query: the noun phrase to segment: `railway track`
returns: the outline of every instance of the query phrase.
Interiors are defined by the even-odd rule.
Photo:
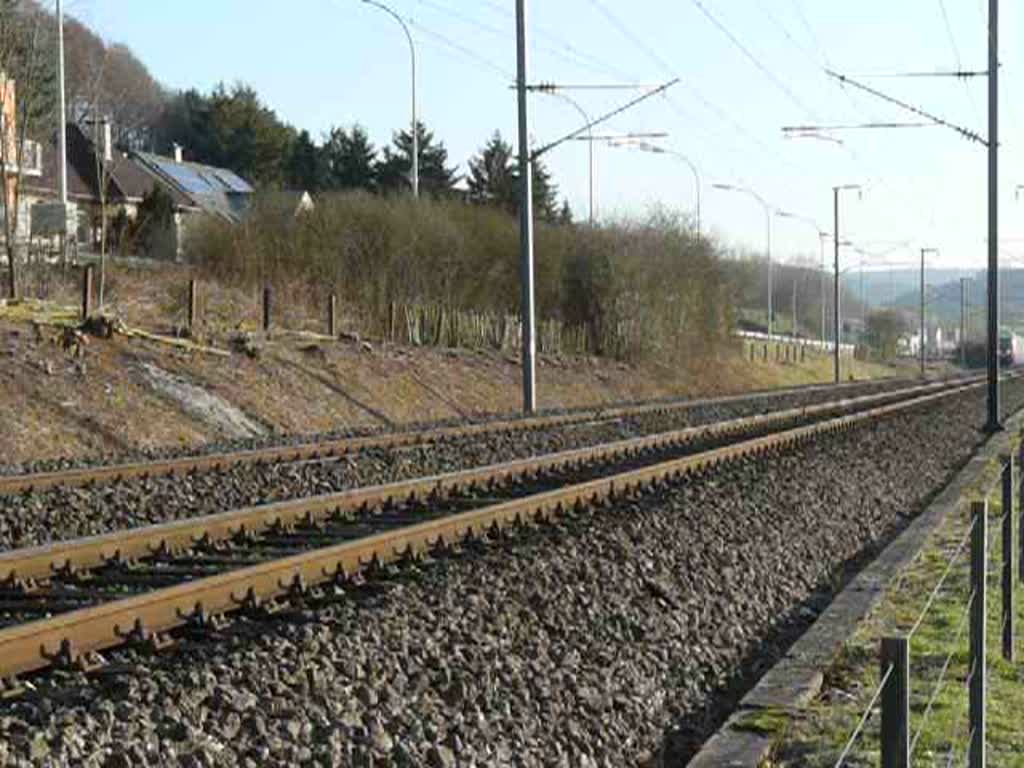
[[[245,465],[290,464],[327,460],[376,449],[393,450],[467,438],[522,434],[612,422],[617,420],[664,416],[701,408],[723,406],[747,402],[762,402],[792,396],[827,396],[837,391],[836,385],[816,385],[783,390],[776,390],[714,398],[650,403],[526,418],[503,419],[469,424],[314,441],[304,443],[184,456],[163,459],[79,467],[50,471],[0,475],[0,496],[51,489],[102,485],[122,481],[217,471]],[[909,383],[885,380],[880,382],[858,382],[839,385],[838,391],[874,391],[903,386]],[[945,383],[953,383],[961,379],[952,378]]]
[[[101,662],[96,653],[125,643],[165,644],[168,633],[181,627],[216,627],[218,617],[240,610],[273,610],[276,600],[358,575],[371,566],[424,555],[513,525],[549,517],[564,509],[627,493],[644,485],[715,467],[720,463],[763,454],[952,397],[982,385],[977,378],[950,384],[938,383],[627,440],[459,472],[268,505],[238,509],[214,515],[0,554],[0,622],[0,672],[9,693],[20,690],[14,678],[52,667],[88,667]]]

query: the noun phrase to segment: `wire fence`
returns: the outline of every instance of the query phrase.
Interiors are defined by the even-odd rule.
[[[920,751],[940,698],[957,676],[951,674],[955,660],[967,651],[966,673],[959,681],[967,696],[956,698],[951,726],[942,728],[946,744],[940,754],[932,754],[927,764],[963,765],[978,768],[986,765],[987,643],[987,602],[989,582],[996,580],[1001,601],[998,625],[1003,659],[1014,662],[1014,583],[1024,581],[1024,522],[1019,508],[1024,506],[1024,475],[1015,486],[1015,466],[1024,462],[1024,445],[1016,461],[1013,455],[1002,456],[997,480],[984,488],[981,500],[970,502],[970,523],[963,537],[955,542],[938,579],[907,632],[883,637],[879,645],[880,679],[833,767],[838,768],[848,764],[857,744],[864,740],[867,723],[878,718],[878,757],[883,768],[909,768]],[[930,680],[923,672],[913,674],[913,640],[937,605],[944,601],[955,603],[962,600],[962,608],[950,624],[951,639],[937,672]],[[954,574],[963,571],[964,553],[970,553],[967,598],[949,585]],[[989,546],[990,527],[1001,533],[1001,559],[995,563],[994,548]],[[1001,516],[989,520],[989,498],[998,493],[1001,497]],[[916,686],[920,706],[912,724],[911,695]],[[1016,521],[1021,525],[1021,535],[1015,546]]]

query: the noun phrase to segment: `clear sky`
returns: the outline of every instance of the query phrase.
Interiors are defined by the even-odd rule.
[[[784,138],[782,125],[916,120],[913,116],[839,84],[822,74],[826,64],[847,75],[986,68],[986,0],[533,0],[530,4],[531,80],[564,83],[654,83],[678,76],[682,83],[602,127],[599,132],[665,131],[664,146],[689,157],[701,171],[704,225],[728,244],[763,251],[766,216],[751,198],[711,188],[714,182],[748,186],[776,207],[814,219],[826,230],[832,230],[832,185],[863,183],[863,200],[850,193],[843,198],[841,233],[873,253],[898,249],[874,261],[912,262],[920,246],[939,247],[942,266],[983,266],[986,230],[986,149],[942,127],[850,131],[833,134],[844,142]],[[177,0],[67,0],[67,8],[108,40],[128,43],[159,79],[172,88],[208,88],[221,81],[250,83],[282,118],[318,137],[332,125],[363,124],[379,146],[409,120],[409,55],[399,24],[382,12],[357,0]],[[515,49],[513,0],[385,0],[411,24],[419,59],[420,116],[445,143],[459,170],[495,129],[515,140]],[[695,206],[694,180],[682,161],[633,149],[597,147],[598,216],[638,215],[657,203],[688,211]],[[1015,185],[1023,182],[1024,105],[1021,3],[1002,1],[1001,248],[1007,260],[1024,258],[1024,200],[1015,202]],[[986,135],[986,79],[871,77],[864,82]],[[585,143],[574,142],[555,149],[546,159],[578,218],[587,212],[587,157]],[[580,119],[571,106],[549,95],[532,96],[532,135],[538,145],[578,127]],[[773,252],[781,260],[818,253],[817,239],[809,224],[775,218]],[[600,114],[633,97],[632,91],[569,91],[588,113]]]

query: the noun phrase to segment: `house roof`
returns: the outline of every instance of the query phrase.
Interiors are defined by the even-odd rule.
[[[200,209],[237,222],[246,209],[253,189],[247,182],[232,171],[192,162],[177,163],[171,158],[151,153],[139,152],[125,154],[115,150],[112,163],[109,169],[107,198],[110,203],[138,202],[158,183],[169,193],[176,207]],[[99,171],[95,144],[77,125],[69,123],[66,127],[67,143],[68,194],[71,200],[99,202]],[[26,193],[56,196],[59,188],[57,138],[55,133],[43,150],[42,175],[34,177],[26,176],[21,182]]]
[[[171,158],[151,153],[136,152],[131,155],[144,171],[159,179],[169,188],[191,201],[194,206],[232,221],[239,221],[248,205],[248,200],[253,192],[251,185],[232,171],[194,162],[178,162]]]
[[[71,200],[99,202],[99,172],[95,143],[75,123],[66,126],[67,154],[68,193]],[[114,204],[140,201],[157,183],[155,179],[138,168],[136,163],[127,155],[115,150],[112,163],[108,171],[107,200]],[[57,139],[55,133],[43,147],[42,172],[40,176],[25,176],[22,181],[23,189],[28,193],[57,196],[59,188]],[[171,189],[172,197],[176,205],[187,207],[192,203],[187,197],[175,194]]]

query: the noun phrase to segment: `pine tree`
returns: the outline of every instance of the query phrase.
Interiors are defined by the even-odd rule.
[[[286,181],[290,188],[312,192],[320,191],[323,187],[325,179],[322,154],[319,148],[314,144],[308,131],[302,130],[297,136],[291,147],[286,170]]]
[[[326,185],[333,189],[359,189],[372,192],[378,189],[377,169],[377,151],[370,141],[367,132],[360,125],[356,125],[348,132],[341,128],[332,128],[322,150],[326,176]]]
[[[436,140],[433,133],[427,130],[422,122],[417,122],[417,133],[419,145],[419,181],[421,194],[444,196],[451,193],[458,179],[457,169],[447,167],[448,153],[443,143]],[[386,193],[411,190],[412,146],[412,131],[404,130],[393,134],[393,147],[384,147],[382,160],[377,165],[376,170],[380,189]]]
[[[469,160],[469,176],[467,180],[470,202],[495,206],[514,213],[518,206],[518,184],[512,146],[503,140],[499,131],[495,131],[486,145],[481,149],[480,153]]]

